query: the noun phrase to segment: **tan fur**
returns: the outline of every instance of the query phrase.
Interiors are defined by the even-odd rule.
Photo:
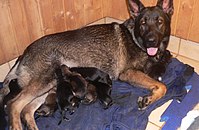
[[[45,98],[47,97],[48,93],[45,94],[37,98],[23,108],[21,115],[26,124],[26,126],[27,126],[29,130],[38,130],[37,126],[34,119],[34,114],[37,109],[45,102]]]
[[[142,72],[137,70],[127,69],[129,70],[127,70],[120,74],[119,78],[122,82],[123,81],[127,82],[131,84],[136,84],[141,87],[148,89],[151,91],[151,96],[148,96],[149,101],[147,102],[152,103],[156,101],[162,97],[166,94],[166,90],[167,90],[165,85],[164,84],[153,79],[148,76]]]
[[[42,92],[40,89],[44,86],[42,86],[37,82],[33,80],[29,87],[35,89],[28,89],[30,88],[25,89],[24,88],[18,96],[8,102],[8,107],[7,105],[9,112],[9,122],[11,127],[8,129],[13,130],[22,130],[21,122],[20,117],[20,115],[23,109],[25,108],[25,109],[23,113],[25,116],[24,120],[25,119],[31,120],[28,125],[33,128],[37,128],[37,125],[36,127],[34,121],[33,123],[34,118],[31,118],[34,116],[30,115],[35,112],[35,110],[39,107],[37,106],[27,105],[28,104],[32,102],[35,103],[37,103],[37,100],[41,100],[38,98],[44,94],[44,92],[47,92],[54,87],[55,87],[56,82],[57,81],[53,80],[47,84],[46,88],[43,88]],[[27,109],[28,107],[34,107],[32,111],[31,110],[30,108],[29,112],[31,113],[28,113]],[[45,98],[42,98],[42,100],[45,100]],[[40,102],[39,104],[41,105],[42,103]],[[26,104],[27,106],[27,108],[26,109]]]

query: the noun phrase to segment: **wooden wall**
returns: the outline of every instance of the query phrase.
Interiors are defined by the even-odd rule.
[[[48,34],[62,31],[66,30],[75,29],[102,18],[107,16],[123,20],[129,17],[127,9],[125,0],[0,0],[0,64],[8,61],[16,57],[22,53],[27,46],[35,40],[39,38],[44,35]],[[199,28],[198,24],[199,22],[199,1],[195,0],[174,0],[175,12],[172,23],[172,34],[178,37],[194,41],[199,42],[199,36],[198,38]],[[146,5],[155,5],[156,0],[140,0]]]
[[[0,64],[10,60],[16,57],[22,53],[27,46],[35,40],[39,38],[44,35],[61,31],[78,28],[101,18],[103,18],[103,0],[0,0]]]

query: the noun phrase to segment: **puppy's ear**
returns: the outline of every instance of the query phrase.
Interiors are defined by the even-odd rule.
[[[61,65],[61,68],[62,76],[67,76],[71,75],[72,72],[70,71],[68,66],[64,65]]]
[[[144,7],[144,5],[139,1],[141,0],[127,0],[127,3],[131,17],[133,17],[134,18],[138,16],[140,12]]]
[[[173,13],[174,9],[173,4],[173,0],[158,0],[157,5],[158,6],[163,9],[164,12],[171,16]]]

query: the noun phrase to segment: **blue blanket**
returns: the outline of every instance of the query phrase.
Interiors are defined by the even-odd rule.
[[[151,105],[146,109],[142,111],[138,110],[137,100],[139,96],[143,96],[150,93],[146,89],[138,88],[139,87],[129,85],[129,84],[117,81],[114,81],[113,85],[112,96],[114,103],[109,109],[104,110],[101,105],[98,101],[90,105],[81,105],[73,115],[66,113],[66,117],[70,119],[69,121],[63,121],[59,126],[58,123],[60,120],[61,116],[59,112],[60,111],[56,111],[53,116],[47,117],[41,117],[36,120],[36,122],[40,130],[133,130],[145,130],[148,121],[148,117],[153,110],[166,102],[171,99],[176,98],[179,100],[183,100],[184,97],[187,93],[185,86],[188,81],[193,75],[193,69],[189,66],[182,63],[176,59],[172,59],[172,61],[169,65],[163,77],[162,76],[163,81],[167,86],[168,91],[164,97]],[[1,123],[4,119],[1,116]]]
[[[191,79],[187,82],[187,87],[191,88],[189,92],[181,102],[176,101],[178,100],[173,100],[169,107],[168,107],[162,115],[161,117],[161,121],[165,121],[166,123],[162,129],[163,130],[173,130],[178,128],[179,127],[180,127],[182,119],[184,118],[189,111],[193,109],[196,104],[199,103],[199,86],[198,88],[199,80],[199,74],[198,76],[195,72]]]

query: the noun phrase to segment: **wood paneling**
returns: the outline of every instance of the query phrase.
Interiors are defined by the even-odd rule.
[[[174,0],[173,3],[174,1],[173,5],[174,3],[174,13],[172,17],[171,28],[171,32],[174,36],[176,32],[176,27],[178,15],[179,10],[180,0]]]
[[[38,2],[39,8],[41,16],[42,24],[42,31],[44,34],[44,35],[48,34],[52,34],[54,32],[53,21],[53,15],[52,11],[53,13],[52,6],[52,0],[41,0],[39,1]]]
[[[103,0],[85,0],[84,3],[84,12],[85,10],[84,14],[85,24],[88,24],[92,22],[97,20],[98,19],[102,18],[103,16],[102,1]]]
[[[175,35],[181,38],[187,39],[188,37],[189,30],[192,23],[193,9],[194,4],[195,0],[180,0],[180,6],[177,18],[176,30],[175,33],[176,31]]]
[[[157,1],[155,0],[141,0],[144,5],[147,6],[152,6],[156,5]]]
[[[65,19],[65,11],[64,4],[64,0],[52,0],[53,19],[54,31],[57,32],[61,32],[66,30]]]
[[[75,29],[81,27],[83,25],[85,25],[84,14],[84,0],[74,0],[76,1],[70,0],[65,0],[64,3],[65,7],[66,19],[66,25],[68,30]]]
[[[16,41],[14,42],[16,42],[19,53],[20,54],[22,54],[24,50],[30,43],[30,38],[28,30],[28,26],[25,12],[24,5],[23,1],[21,0],[11,0],[9,4],[9,8],[12,20],[13,30],[16,36]]]
[[[192,22],[188,37],[188,39],[198,42],[199,42],[199,1],[197,0],[196,1],[195,5],[194,3],[194,8]]]
[[[4,63],[18,56],[23,53],[24,49],[30,44],[37,39],[45,35],[49,34],[78,28],[104,17],[103,10],[103,0],[43,0],[0,0],[0,32],[0,64]]]
[[[31,42],[32,42],[45,34],[44,33],[42,30],[42,24],[43,24],[41,20],[41,15],[40,11],[39,7],[40,9],[38,2],[40,1],[34,0],[23,0],[25,9],[26,17],[28,25],[29,35],[30,33],[30,38]]]
[[[126,1],[124,0],[103,0],[103,6],[104,16],[107,16],[122,20],[124,20],[128,18],[129,17],[128,10],[126,5]]]
[[[17,56],[19,53],[17,48],[16,37],[14,31],[13,24],[11,19],[10,12],[9,8],[10,4],[8,1],[0,1],[0,47],[2,52],[0,53],[4,53],[0,56],[1,59],[0,60],[1,63],[6,61],[12,58]]]
[[[126,4],[126,0],[0,0],[0,53],[0,64],[1,64],[14,58],[21,54],[27,46],[37,39],[47,34],[59,32],[78,28],[104,17],[112,17],[117,19],[124,20],[128,18],[129,16],[128,10]],[[174,13],[171,26],[172,28],[172,34],[179,37],[193,41],[199,42],[199,25],[198,27],[199,19],[199,2],[196,0],[174,0]],[[141,0],[145,6],[152,6],[156,4],[158,0]]]

